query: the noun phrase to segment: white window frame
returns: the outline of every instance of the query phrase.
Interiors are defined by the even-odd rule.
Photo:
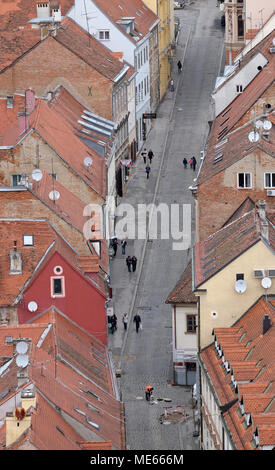
[[[237,185],[238,189],[252,189],[252,173],[250,172],[238,172],[237,177]],[[246,183],[246,177],[245,175],[249,175],[250,177],[250,186],[244,185],[245,186],[240,186],[239,183],[239,175],[242,175],[240,174],[244,175],[244,179],[244,183]]]
[[[65,280],[64,276],[51,276],[50,281],[51,297],[54,298],[64,298],[65,296]],[[60,279],[61,281],[61,293],[59,294],[54,292],[54,280],[57,280],[55,279]]]
[[[105,30],[100,30],[98,31],[99,39],[100,40],[105,41],[110,40],[110,30],[104,29]],[[106,37],[106,32],[108,35],[108,37]],[[103,35],[103,37],[100,36]]]
[[[23,246],[34,246],[34,236],[31,234],[23,234]]]
[[[264,175],[264,188],[267,189],[273,189],[275,188],[275,172],[265,172]],[[270,175],[271,185],[267,186],[266,183],[266,175]],[[274,177],[274,185],[272,185],[272,180]],[[273,174],[274,176],[272,176]]]

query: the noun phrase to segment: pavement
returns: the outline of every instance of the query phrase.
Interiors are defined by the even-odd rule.
[[[224,40],[224,33],[219,24],[220,15],[216,6],[216,0],[196,0],[175,14],[180,18],[181,26],[172,72],[175,86],[174,93],[168,90],[157,111],[157,117],[144,145],[147,149],[152,148],[154,153],[150,177],[146,180],[145,167],[142,157],[138,157],[129,179],[126,191],[121,202],[126,203],[137,209],[137,204],[185,204],[191,206],[191,241],[188,249],[180,251],[173,250],[172,239],[160,239],[160,225],[157,239],[147,236],[144,240],[129,239],[125,256],[122,255],[120,245],[115,258],[111,262],[110,284],[113,290],[113,298],[111,303],[118,318],[118,328],[113,335],[109,332],[108,343],[116,370],[121,371],[118,383],[121,398],[125,407],[126,445],[128,450],[199,450],[199,439],[193,435],[195,428],[195,411],[192,407],[191,386],[173,386],[172,329],[172,308],[164,302],[181,275],[191,255],[191,248],[194,242],[195,225],[194,202],[189,188],[197,174],[191,168],[183,169],[182,157],[195,155],[198,162],[208,134],[208,121],[211,113],[210,98],[221,63]],[[125,260],[129,254],[137,257],[137,271],[129,273]],[[144,390],[146,385],[154,386],[154,400],[149,403],[145,401]],[[171,410],[170,406],[184,407],[185,417],[181,412],[164,419],[165,412]],[[137,311],[141,315],[143,328],[136,334],[133,317]],[[128,330],[124,331],[122,317],[125,311],[129,316]],[[183,71],[178,75],[176,64],[179,58],[183,64]]]

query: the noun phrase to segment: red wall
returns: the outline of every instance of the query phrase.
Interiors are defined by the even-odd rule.
[[[60,254],[55,253],[40,271],[25,292],[23,298],[18,307],[18,323],[25,323],[31,320],[53,305],[57,307],[61,312],[81,327],[90,333],[107,346],[105,302],[106,298],[93,286],[91,282],[86,281]],[[65,279],[65,297],[61,298],[52,298],[50,280],[51,276],[56,276],[53,270],[55,266],[60,266],[64,269],[62,275]],[[33,313],[29,312],[27,304],[31,301],[35,301],[38,305],[38,309]]]

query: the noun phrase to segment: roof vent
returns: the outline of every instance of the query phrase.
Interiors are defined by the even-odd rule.
[[[263,335],[268,331],[271,325],[271,321],[270,317],[266,314],[265,313],[263,320]]]

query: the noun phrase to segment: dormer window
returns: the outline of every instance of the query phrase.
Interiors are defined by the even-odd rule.
[[[239,408],[242,416],[243,415],[245,414],[243,399],[243,396],[239,402]]]

